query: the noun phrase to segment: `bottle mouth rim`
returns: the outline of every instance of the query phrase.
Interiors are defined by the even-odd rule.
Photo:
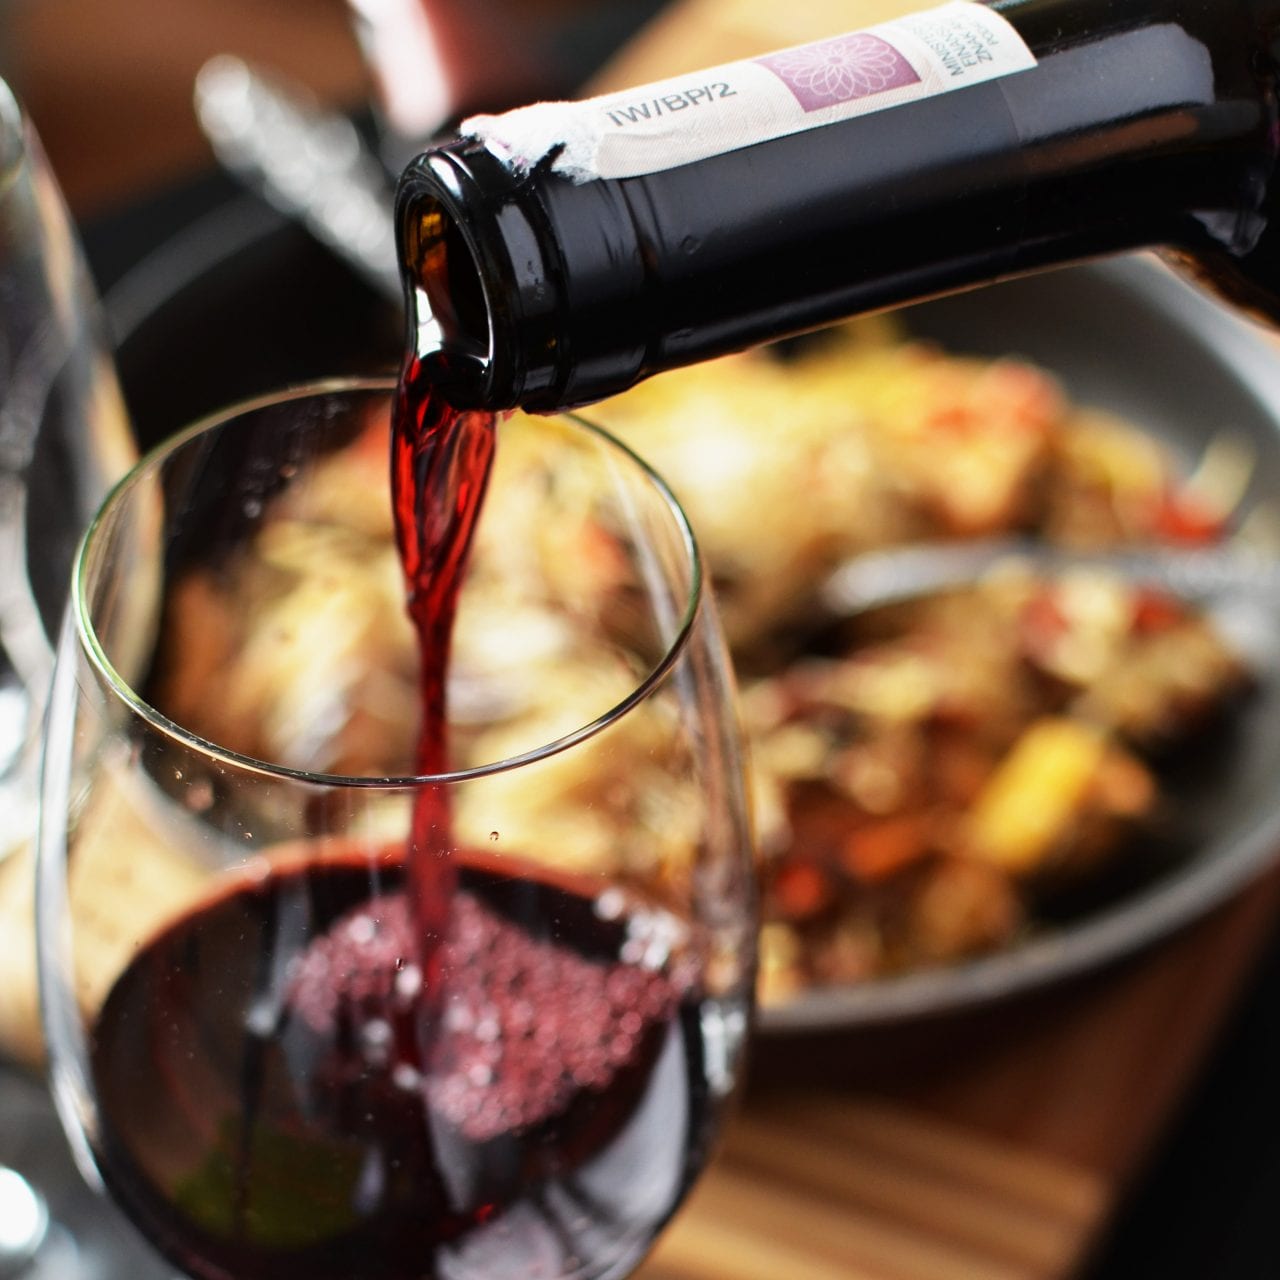
[[[565,395],[575,358],[575,336],[566,323],[566,301],[559,280],[564,268],[562,250],[549,230],[549,211],[528,185],[479,142],[463,140],[425,153],[406,169],[397,186],[395,219],[400,262],[421,264],[417,277],[402,267],[410,342],[434,379],[458,408],[515,409],[555,412],[603,395]]]
[[[496,335],[493,320],[493,305],[476,250],[461,221],[453,217],[442,199],[426,193],[407,206],[407,229],[400,233],[409,241],[401,260],[419,264],[418,277],[406,273],[406,289],[412,294],[410,315],[416,352],[434,365],[443,385],[461,375],[482,376],[493,367]]]
[[[469,170],[448,151],[436,151],[423,156],[403,175],[397,192],[395,221],[400,263],[402,268],[409,342],[435,382],[459,407],[514,408],[518,402],[518,388],[499,385],[494,299],[486,280],[496,272],[505,277],[501,264],[487,261],[483,244],[469,219],[459,216],[459,207],[465,202],[464,189],[473,182]]]
[[[553,739],[506,758],[436,774],[349,775],[304,769],[246,755],[203,737],[164,714],[137,691],[111,660],[94,620],[95,611],[89,598],[101,539],[130,494],[179,450],[234,417],[292,400],[317,396],[395,393],[395,380],[384,378],[334,378],[260,396],[206,416],[147,452],[111,490],[83,535],[74,563],[70,608],[67,612],[54,679],[56,698],[59,680],[75,681],[76,651],[86,657],[113,694],[152,731],[194,754],[241,772],[320,787],[392,792],[429,785],[446,786],[513,771],[567,751],[608,729],[646,701],[667,678],[688,648],[702,605],[705,577],[701,554],[687,515],[665,480],[637,453],[606,429],[575,414],[561,414],[561,419],[598,440],[641,476],[670,516],[688,565],[688,582],[682,606],[659,657],[628,694],[593,719]]]

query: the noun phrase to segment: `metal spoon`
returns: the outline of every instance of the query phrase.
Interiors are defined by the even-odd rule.
[[[1157,587],[1202,608],[1213,619],[1220,633],[1257,671],[1280,666],[1280,559],[1242,548],[1118,548],[1094,552],[1067,549],[1028,539],[997,538],[967,542],[921,544],[868,552],[846,562],[828,577],[821,591],[822,604],[832,617],[846,617],[940,592],[974,586],[996,570],[1013,565],[1050,575],[1080,569],[1103,571],[1126,582]]]
[[[44,1198],[26,1179],[8,1166],[0,1164],[0,1280],[67,1280],[82,1273],[78,1251],[70,1237],[52,1221]]]
[[[384,167],[346,116],[319,108],[302,90],[267,76],[233,55],[220,55],[205,63],[196,76],[194,98],[198,119],[221,164],[287,216],[297,219],[379,291],[399,303],[402,297],[392,222],[392,187]]]
[[[1254,553],[1227,549],[1118,548],[1095,552],[1072,550],[1014,537],[967,542],[933,543],[868,552],[845,563],[829,577],[823,588],[824,603],[836,613],[848,613],[904,601],[924,594],[973,584],[993,569],[1011,563],[1049,572],[1083,568],[1106,570],[1121,578],[1157,585],[1187,599],[1207,602],[1234,595],[1280,603],[1280,561]]]
[[[0,1165],[0,1280],[10,1280],[21,1275],[35,1257],[48,1230],[49,1216],[43,1200],[25,1179],[7,1166]]]

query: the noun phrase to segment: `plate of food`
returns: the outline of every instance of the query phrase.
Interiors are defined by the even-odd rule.
[[[1268,860],[1280,839],[1270,765],[1277,749],[1274,474],[1277,361],[1265,338],[1147,258],[1080,267],[927,304],[901,314],[660,379],[596,410],[670,477],[704,542],[736,659],[753,765],[763,898],[761,1025],[766,1033],[875,1022],[952,1010],[1095,968],[1209,909]]]
[[[1270,761],[1280,758],[1280,636],[1273,556],[1280,547],[1280,348],[1144,256],[1024,278],[658,378],[588,412],[655,463],[689,511],[709,566],[737,667],[752,765],[763,908],[760,1033],[768,1035],[890,1022],[962,1009],[1097,969],[1210,910],[1263,868],[1280,845],[1280,808]],[[398,317],[302,234],[242,199],[224,203],[145,259],[107,295],[127,399],[148,442],[235,398],[329,372],[387,372],[397,363]],[[368,519],[352,491],[379,492],[352,470],[328,519]],[[365,601],[372,618],[385,616],[386,600]],[[258,674],[288,687],[286,670]],[[319,559],[332,571],[332,537]]]

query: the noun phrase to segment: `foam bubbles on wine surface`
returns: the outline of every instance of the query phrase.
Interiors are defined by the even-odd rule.
[[[659,914],[636,916],[617,961],[591,958],[549,939],[535,937],[467,892],[455,893],[450,932],[436,959],[449,996],[429,1037],[415,1024],[423,1013],[421,970],[409,960],[416,948],[414,918],[404,894],[377,897],[345,914],[297,960],[290,977],[288,1004],[316,1033],[353,1043],[361,1072],[386,1072],[397,1088],[422,1089],[431,1110],[476,1143],[535,1126],[564,1111],[580,1090],[607,1091],[618,1072],[632,1063],[654,1029],[670,1021],[694,984],[689,962],[665,963],[671,949],[659,939],[681,928],[653,928]],[[432,1047],[428,1061],[422,1057],[428,1038]]]

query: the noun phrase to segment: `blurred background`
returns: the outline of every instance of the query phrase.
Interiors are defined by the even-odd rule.
[[[201,137],[190,103],[196,70],[210,55],[227,50],[274,65],[330,102],[358,104],[366,94],[369,82],[352,33],[350,14],[343,0],[116,0],[8,0],[0,11],[0,69],[25,103],[37,127],[70,205],[79,218],[89,218],[207,168],[213,157]]]
[[[215,54],[230,53],[274,69],[328,104],[360,107],[377,87],[353,35],[353,7],[340,0],[9,0],[0,11],[0,68],[29,107],[72,208],[83,218],[100,214],[151,189],[200,172],[212,159],[191,111],[191,86],[200,64]],[[452,0],[436,7],[438,50],[451,78],[448,106],[469,109],[515,104],[546,92],[567,93],[661,6],[660,0]],[[396,5],[376,1],[364,7],[380,25],[399,22]],[[412,27],[397,55],[413,66]]]

